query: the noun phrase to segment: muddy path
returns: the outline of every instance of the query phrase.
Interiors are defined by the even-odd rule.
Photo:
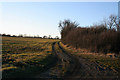
[[[71,55],[68,55],[60,45],[59,42],[54,42],[52,45],[52,51],[53,55],[57,58],[56,61],[57,59],[56,65],[50,68],[46,71],[42,73],[35,76],[35,78],[66,78],[71,74],[73,73],[76,66],[75,67],[76,64],[74,60]],[[56,47],[57,45],[57,49]]]
[[[72,55],[74,54],[69,53],[66,51],[64,49],[60,44],[59,42],[54,42],[52,45],[52,51],[54,55],[57,59],[56,65],[53,67],[49,69],[41,74],[37,75],[36,78],[51,78],[53,79],[60,78],[68,80],[72,80],[90,78],[88,79],[94,78],[101,79],[101,78],[105,79],[107,78],[114,79],[118,78],[118,73],[113,72],[113,71],[108,69],[104,69],[100,67],[99,67],[97,63],[93,63],[78,56]]]
[[[118,72],[114,72],[113,70],[107,68],[107,69],[102,68],[104,67],[100,67],[100,65],[96,63],[92,62],[90,62],[90,61],[83,58],[79,56],[72,55],[72,54],[67,52],[61,47],[59,43],[58,42],[59,47],[62,51],[63,53],[67,55],[70,59],[72,63],[70,63],[70,65],[69,69],[71,69],[71,71],[67,70],[71,73],[67,73],[64,77],[66,78],[70,78],[74,80],[75,79],[77,79],[90,78],[88,79],[92,78],[107,79],[117,79],[118,77],[119,72],[118,74]]]

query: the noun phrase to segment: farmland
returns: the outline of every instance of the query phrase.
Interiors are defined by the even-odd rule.
[[[3,78],[68,78],[93,78],[109,78],[114,79],[118,78],[118,74],[120,69],[119,55],[117,55],[117,57],[112,58],[108,56],[105,56],[97,55],[97,53],[92,53],[86,50],[82,49],[77,49],[70,47],[72,46],[65,45],[57,39],[47,39],[33,38],[15,37],[2,37],[2,74]]]
[[[20,0],[19,2],[1,2],[2,16],[1,14],[2,19],[0,35],[0,77],[4,80],[9,79],[13,80],[16,79],[21,80],[28,79],[26,80],[32,79],[39,80],[43,79],[44,80],[83,80],[119,80],[120,74],[120,10],[120,2],[106,2],[108,3],[100,2],[90,2],[68,1],[62,2],[64,1],[54,2],[55,1],[49,2],[44,1],[40,2],[39,1],[33,2],[24,2]]]
[[[40,72],[51,66],[52,65],[49,65],[53,63],[55,59],[52,55],[53,55],[52,52],[52,43],[60,40],[39,39],[37,38],[32,39],[34,38],[25,38],[9,37],[2,37],[2,44],[3,42],[2,49],[3,49],[2,52],[2,67],[3,77],[22,77],[27,76],[24,74],[33,74],[37,73],[38,70]]]

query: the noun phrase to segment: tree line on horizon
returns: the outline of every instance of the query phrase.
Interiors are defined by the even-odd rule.
[[[19,37],[32,38],[37,38],[50,39],[59,39],[59,37],[57,36],[54,38],[51,37],[51,35],[47,36],[43,35],[45,36],[41,37],[39,35],[35,36],[27,36],[26,34],[22,35],[24,34],[20,34],[17,36],[18,35],[13,35],[7,34],[3,33],[5,34],[0,34],[0,36],[13,37]]]
[[[74,22],[70,21],[72,20],[67,20],[61,21],[59,22],[59,26],[58,26],[60,29],[61,36],[61,40],[63,44],[68,44],[66,45],[71,46],[77,49],[80,48],[84,48],[90,50],[90,51],[99,53],[101,52],[106,54],[109,53],[114,53],[119,54],[120,52],[120,22],[119,18],[115,15],[110,15],[108,19],[103,21],[102,23],[90,26],[91,27],[80,27],[78,23]]]

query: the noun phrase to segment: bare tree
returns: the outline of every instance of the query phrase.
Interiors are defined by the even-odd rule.
[[[108,25],[108,20],[105,18],[104,18],[102,23],[106,28]]]
[[[109,26],[111,30],[111,27],[118,29],[116,30],[119,31],[120,23],[120,19],[115,15],[110,15],[109,20]]]
[[[19,34],[18,37],[23,37],[23,34]]]
[[[77,25],[80,25],[75,22],[73,22],[69,20],[63,20],[65,21],[60,21],[59,24],[58,28],[59,27],[60,28],[61,38],[65,38],[65,37],[69,32],[77,27],[79,26]]]
[[[117,29],[118,32],[120,28],[120,20],[116,15],[112,14],[113,15],[110,15],[108,19],[103,18],[105,19],[103,20],[102,24],[110,29],[115,28],[113,29]]]
[[[108,24],[110,29],[111,29],[114,23],[114,20],[117,18],[113,15],[111,15],[109,16],[109,20]]]
[[[51,39],[52,38],[50,34],[48,38]]]
[[[56,35],[55,39],[59,39],[58,35],[57,37]]]
[[[117,31],[120,31],[120,18],[118,16],[118,19],[116,15],[114,21]]]
[[[43,38],[47,38],[47,36],[43,36]]]

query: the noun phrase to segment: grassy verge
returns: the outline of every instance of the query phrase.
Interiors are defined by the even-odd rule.
[[[83,58],[91,62],[97,63],[101,68],[106,69],[108,68],[109,69],[113,70],[115,72],[120,72],[120,63],[119,59],[115,58],[111,58],[103,56],[96,55],[88,54],[77,54],[78,56]]]
[[[65,45],[61,43],[59,44],[67,51],[71,53],[76,56],[80,56],[79,57],[91,62],[98,64],[98,67],[100,67],[104,69],[109,69],[114,71],[115,72],[119,73],[120,71],[120,62],[119,57],[120,55],[117,55],[117,58],[112,58],[108,56],[104,55],[99,55],[96,53],[92,53],[85,50],[81,49],[76,50],[76,49],[69,47],[68,47]],[[98,53],[101,54],[103,53]]]

